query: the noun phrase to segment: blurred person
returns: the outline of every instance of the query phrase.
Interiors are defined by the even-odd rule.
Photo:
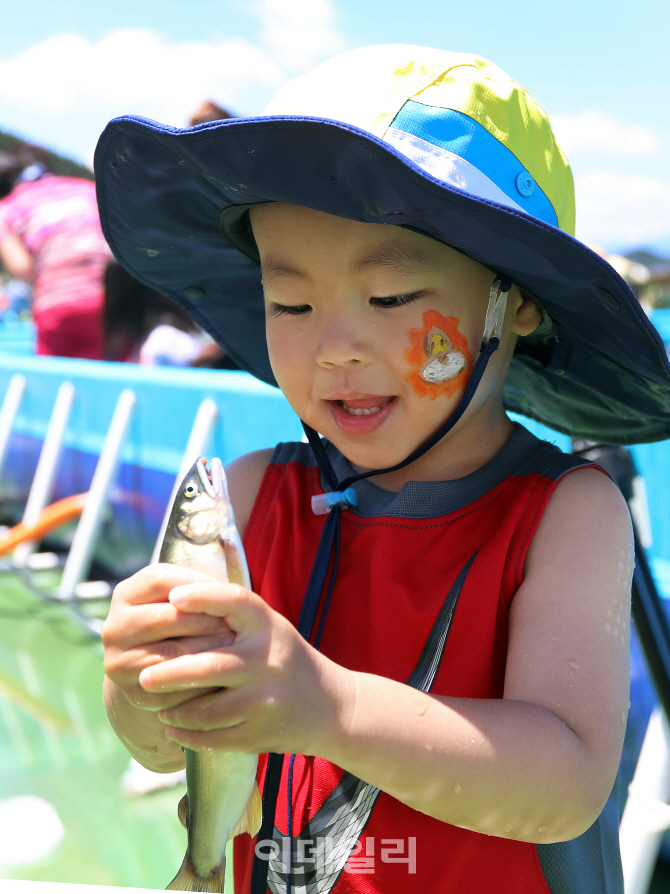
[[[151,331],[140,348],[138,362],[143,365],[180,366],[193,366],[198,364],[206,336],[198,331],[188,332],[166,323],[161,323]]]
[[[105,287],[104,321],[105,341],[104,358],[111,361],[135,362],[147,365],[202,366],[231,369],[236,368],[217,344],[199,328],[185,310],[171,299],[138,281],[115,260],[108,262],[104,277]]]
[[[197,125],[209,122],[237,117],[227,110],[211,100],[205,100],[196,110],[192,115],[189,121],[189,126],[193,127]]]
[[[36,331],[36,354],[98,359],[103,357],[102,311],[104,298],[103,275],[110,253],[101,231],[93,182],[79,178],[54,175],[47,170],[45,149],[20,142],[12,150],[0,154],[0,260],[9,275],[32,285],[32,309]]]

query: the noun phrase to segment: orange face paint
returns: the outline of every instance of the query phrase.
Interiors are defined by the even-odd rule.
[[[423,329],[409,329],[408,335],[411,346],[404,351],[404,357],[410,367],[410,372],[403,378],[412,385],[416,394],[420,397],[428,396],[433,400],[442,395],[449,397],[458,389],[466,385],[473,362],[466,338],[458,331],[458,319],[453,317],[444,317],[434,309],[423,313]]]

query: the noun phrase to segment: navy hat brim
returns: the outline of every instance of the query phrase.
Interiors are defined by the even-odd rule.
[[[231,119],[182,130],[127,116],[113,120],[102,133],[94,159],[102,228],[115,257],[136,278],[179,302],[240,366],[267,383],[275,384],[267,353],[260,267],[226,240],[219,225],[222,212],[228,207],[274,201],[300,205],[359,221],[406,226],[437,238],[501,273],[538,299],[555,324],[544,335],[519,339],[505,388],[505,406],[571,436],[615,444],[641,443],[670,437],[670,368],[664,345],[629,287],[603,258],[564,232],[527,214],[461,191],[429,175],[389,145],[366,132],[340,122],[311,118]]]

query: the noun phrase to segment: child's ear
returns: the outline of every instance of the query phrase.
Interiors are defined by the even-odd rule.
[[[522,336],[528,335],[538,328],[542,320],[542,314],[535,302],[524,292],[519,289],[517,298],[516,309],[513,321],[512,328],[513,333]]]

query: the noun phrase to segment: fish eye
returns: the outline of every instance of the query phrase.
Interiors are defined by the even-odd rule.
[[[184,496],[191,498],[196,496],[198,492],[197,487],[191,481],[186,487],[184,491]]]

